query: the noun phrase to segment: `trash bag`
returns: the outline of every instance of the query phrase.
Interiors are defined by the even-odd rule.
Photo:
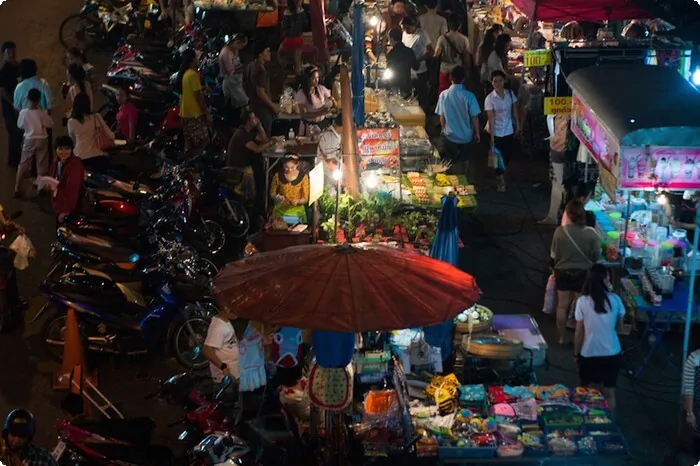
[[[18,270],[25,270],[29,265],[29,259],[33,259],[36,254],[33,244],[27,235],[22,234],[17,237],[10,247],[10,250],[16,253],[14,260],[14,267]]]

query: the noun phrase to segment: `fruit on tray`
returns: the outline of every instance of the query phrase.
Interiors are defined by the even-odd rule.
[[[447,175],[440,173],[439,173],[435,175],[435,185],[442,187],[448,187],[452,186],[452,184],[449,179]]]
[[[488,309],[484,307],[476,305],[475,305],[463,311],[455,318],[455,322],[461,323],[465,323],[471,320],[472,322],[477,323],[485,322],[491,320],[493,317],[493,313]]]

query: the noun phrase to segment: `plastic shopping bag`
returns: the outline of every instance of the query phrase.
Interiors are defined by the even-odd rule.
[[[557,304],[557,295],[555,279],[554,274],[551,274],[548,279],[545,291],[544,300],[542,311],[547,314],[554,314],[556,310]]]
[[[498,165],[498,158],[494,151],[492,149],[490,152],[489,150],[488,161],[488,167],[496,169]]]
[[[11,245],[10,248],[15,254],[14,263],[14,267],[19,270],[25,270],[29,265],[29,259],[33,259],[35,257],[36,253],[34,246],[28,236],[23,234],[24,235],[19,235]]]
[[[504,161],[502,155],[498,149],[498,148],[494,146],[494,147],[491,148],[492,153],[495,155],[496,159],[496,166],[495,168],[499,171],[503,173],[505,173],[505,166]]]

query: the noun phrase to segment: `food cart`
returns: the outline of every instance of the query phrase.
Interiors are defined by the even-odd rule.
[[[664,351],[663,334],[670,322],[685,322],[687,329],[692,319],[698,319],[694,296],[697,242],[697,228],[694,240],[689,239],[685,230],[673,228],[664,205],[667,192],[700,190],[700,167],[696,166],[700,152],[700,93],[673,69],[659,66],[629,65],[614,65],[586,68],[570,73],[568,82],[573,91],[572,130],[598,166],[603,194],[596,208],[597,227],[601,235],[605,259],[610,262],[618,261],[632,278],[622,282],[622,294],[630,305],[646,317],[647,325],[643,338],[653,342],[646,354],[645,365],[657,348]]]

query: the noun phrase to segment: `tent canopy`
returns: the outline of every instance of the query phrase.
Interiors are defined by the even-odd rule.
[[[548,22],[567,21],[593,21],[639,19],[653,18],[654,16],[645,10],[638,7],[630,0],[512,0],[513,4],[524,14],[531,19]]]
[[[678,72],[666,67],[639,65],[609,65],[611,66],[588,67],[580,69],[566,77],[570,87],[586,106],[593,111],[600,121],[607,127],[622,146],[700,147],[700,92],[681,76]]]

